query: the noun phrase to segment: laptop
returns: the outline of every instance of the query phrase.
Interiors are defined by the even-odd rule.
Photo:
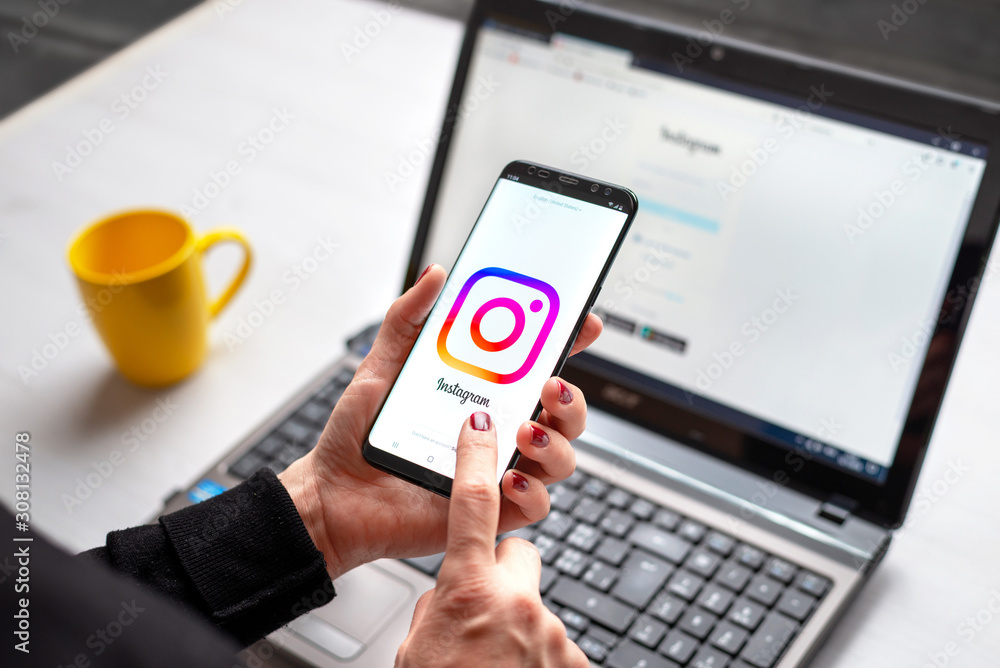
[[[694,32],[601,8],[533,0],[483,0],[472,10],[435,156],[406,279],[407,287],[430,261],[451,266],[501,167],[516,158],[557,166],[633,188],[640,201],[638,217],[594,308],[606,325],[600,341],[568,363],[563,375],[584,390],[591,408],[586,432],[575,443],[579,469],[569,480],[551,486],[552,511],[544,521],[515,533],[537,545],[544,564],[540,593],[594,665],[615,668],[791,668],[805,665],[881,560],[906,513],[993,240],[1000,210],[1000,109],[996,106],[727,39],[724,33],[740,12],[737,6]],[[367,564],[337,581],[337,600],[279,630],[251,652],[318,666],[390,666],[420,594],[432,587],[441,556]],[[375,324],[348,342],[345,355],[166,506],[169,510],[210,497],[267,465],[278,472],[309,450],[378,330]]]

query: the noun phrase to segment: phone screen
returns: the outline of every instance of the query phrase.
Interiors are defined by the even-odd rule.
[[[502,177],[496,184],[369,435],[370,445],[444,476],[454,478],[458,435],[463,423],[475,411],[487,411],[496,427],[499,449],[497,476],[499,482],[516,449],[516,430],[533,415],[544,383],[551,377],[630,216],[625,212]]]

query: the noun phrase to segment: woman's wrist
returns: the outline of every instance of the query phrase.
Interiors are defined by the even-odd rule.
[[[311,457],[307,456],[295,462],[277,477],[290,495],[307,531],[317,549],[323,553],[331,579],[336,579],[356,565],[347,563],[329,536],[328,529],[327,515],[330,510],[328,506],[330,494],[328,490],[326,505],[319,489],[319,478],[315,474]]]

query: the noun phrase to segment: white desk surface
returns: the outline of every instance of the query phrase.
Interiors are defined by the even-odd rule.
[[[345,338],[380,316],[400,287],[429,167],[426,161],[393,193],[383,175],[438,129],[461,37],[461,25],[403,8],[349,64],[340,46],[387,6],[352,0],[299,0],[277,3],[246,0],[220,16],[215,2],[206,4],[0,123],[0,277],[5,317],[0,332],[0,431],[12,452],[15,432],[32,432],[32,523],[74,551],[92,547],[110,530],[140,523],[157,510],[168,492],[185,485],[341,352]],[[1000,417],[1000,350],[993,336],[1000,328],[1000,267],[981,292],[917,490],[926,502],[915,507],[884,562],[813,663],[822,668],[945,665],[965,668],[1000,665]],[[154,392],[132,386],[117,376],[93,328],[79,314],[80,301],[64,255],[69,237],[81,226],[111,211],[142,205],[178,209],[232,159],[242,170],[193,220],[198,230],[234,223],[250,235],[257,259],[247,284],[212,327],[213,352],[200,372],[177,386]],[[114,129],[60,182],[51,166],[107,117]],[[73,322],[82,328],[37,376],[23,382],[17,366],[30,367],[32,356]],[[224,339],[276,289],[285,299],[241,345],[228,347]],[[253,160],[239,148],[248,135],[264,128],[277,108],[295,117]],[[115,449],[125,458],[83,502],[68,509],[66,501]],[[125,119],[115,101],[141,83],[149,66],[166,74]],[[288,273],[312,254],[321,236],[339,247],[298,285]],[[237,263],[236,251],[219,249],[209,260],[210,283],[218,287]],[[12,502],[13,456],[4,456],[0,499]],[[137,447],[122,438],[134,425],[150,433]],[[151,421],[158,399],[175,407],[163,422]]]

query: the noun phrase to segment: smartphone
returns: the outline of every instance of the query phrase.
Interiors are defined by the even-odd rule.
[[[475,410],[488,412],[495,427],[499,446],[497,481],[517,462],[516,431],[525,420],[537,418],[541,411],[539,396],[545,382],[560,371],[636,214],[638,203],[634,194],[625,188],[530,162],[516,161],[505,166],[449,274],[444,287],[375,420],[363,446],[363,455],[370,464],[446,497],[450,495],[456,460],[456,447],[461,426]]]

